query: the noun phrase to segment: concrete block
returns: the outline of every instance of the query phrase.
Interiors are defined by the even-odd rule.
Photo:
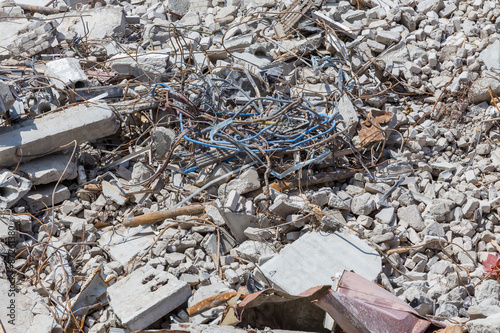
[[[393,43],[397,43],[400,41],[401,37],[399,33],[390,31],[381,31],[376,34],[376,39],[375,37],[376,42],[383,43],[381,44],[389,45]]]
[[[364,241],[353,235],[340,233],[326,234],[313,232],[302,236],[292,244],[285,247],[280,253],[261,266],[262,271],[268,279],[272,281],[277,287],[291,294],[296,295],[312,287],[332,284],[332,276],[339,276],[345,270],[351,270],[369,280],[373,282],[381,271],[381,256]]]
[[[166,73],[171,64],[170,61],[170,54],[155,52],[153,53],[147,53],[138,55],[133,57],[127,54],[119,54],[113,57],[109,60],[111,68],[120,74],[120,75],[133,76],[137,79],[143,81],[152,81],[163,77]]]
[[[148,269],[147,266],[138,269],[108,288],[107,293],[109,304],[113,311],[120,320],[124,326],[131,330],[139,330],[144,329],[188,300],[191,295],[191,288],[186,282],[178,280],[175,276],[162,270]]]
[[[425,224],[417,205],[413,205],[406,207],[402,207],[398,209],[397,214],[399,219],[408,223],[409,226],[419,232],[425,229]]]
[[[12,173],[8,170],[0,170],[0,208],[6,209],[12,206],[21,199],[30,190],[31,186],[31,182],[28,180],[18,175]]]
[[[256,73],[260,72],[260,70],[265,68],[265,67],[270,65],[272,61],[270,57],[258,56],[248,53],[239,52],[234,52],[233,55],[235,64],[242,65],[250,71]]]
[[[48,156],[42,157],[20,165],[18,169],[19,173],[31,181],[33,185],[47,184],[55,182],[59,179],[64,180],[77,178],[77,166],[75,161],[69,161],[70,155],[60,154],[54,154]],[[63,175],[63,172],[68,164],[68,167]]]
[[[284,197],[278,197],[274,202],[269,208],[269,209],[273,214],[286,218],[288,215],[296,213],[303,208],[303,204],[289,199]]]
[[[2,144],[0,147],[0,166],[9,166],[17,164],[21,159],[24,161],[34,159],[30,156],[37,156],[57,150],[62,145],[68,144],[75,140],[79,143],[90,140],[98,139],[115,133],[119,129],[119,124],[110,108],[104,104],[88,106],[82,105],[75,106],[59,112],[49,114],[37,119],[25,121],[19,126],[13,126],[0,130],[0,141]]]
[[[366,43],[371,50],[377,53],[380,53],[384,51],[386,47],[386,45],[370,39],[368,39]]]
[[[224,42],[224,46],[228,51],[237,50],[242,50],[248,47],[252,44],[254,40],[253,35],[248,35],[246,36],[237,36],[229,39],[225,39]]]
[[[55,60],[51,61],[46,64],[46,69],[45,74],[54,85],[59,88],[63,90],[68,90],[68,87],[72,89],[79,88],[84,88],[89,86],[89,81],[87,76],[84,72],[81,67],[78,59],[74,58],[61,58],[63,59]]]
[[[39,186],[35,191],[30,191],[27,195],[22,198],[25,200],[32,210],[36,211],[44,209],[52,206],[52,197],[54,186],[51,185]],[[60,185],[56,188],[54,195],[54,205],[58,204],[70,198],[71,194],[69,190],[66,186]]]
[[[489,72],[485,71],[480,78],[476,80],[472,86],[471,93],[472,100],[475,105],[484,101],[490,102],[491,98],[488,87],[490,87],[495,95],[500,95],[500,81],[493,72]]]

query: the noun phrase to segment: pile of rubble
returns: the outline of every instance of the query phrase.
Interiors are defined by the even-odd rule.
[[[169,332],[243,332],[243,328],[281,332],[285,330],[367,332],[439,331],[446,332],[500,332],[500,216],[500,124],[500,2],[493,0],[371,0],[361,1],[313,0],[171,0],[93,1],[69,0],[6,2],[0,4],[0,138],[0,332]]]

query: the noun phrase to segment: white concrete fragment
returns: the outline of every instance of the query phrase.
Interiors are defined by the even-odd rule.
[[[491,70],[497,69],[496,70],[500,69],[500,41],[498,38],[494,43],[490,45],[479,54],[478,59],[482,60],[487,68]]]
[[[126,54],[119,54],[113,57],[109,60],[111,68],[122,75],[133,76],[140,80],[146,81],[151,80],[158,79],[165,75],[170,63],[170,56],[168,53],[156,52],[149,52],[151,53],[138,54],[137,56],[133,56]]]
[[[115,180],[110,181],[112,182],[104,181],[102,183],[102,192],[105,197],[111,200],[120,206],[125,204],[127,200],[126,194],[124,190],[119,186]]]
[[[231,190],[227,196],[226,201],[225,199],[224,207],[229,209],[232,211],[236,211],[236,209],[237,207],[241,196],[240,195],[236,190]]]
[[[191,294],[190,286],[185,282],[179,280],[171,274],[161,270],[149,269],[145,266],[138,269],[108,288],[107,293],[110,306],[115,314],[128,329],[133,330],[140,330],[145,328],[187,301]]]
[[[259,227],[258,220],[255,215],[251,215],[244,213],[237,213],[226,210],[223,213],[223,215],[225,222],[229,228],[233,237],[239,242],[243,242],[243,241],[247,240],[247,235],[245,234],[245,230],[250,227]]]
[[[415,229],[415,231],[419,232],[425,229],[425,224],[423,220],[420,212],[417,205],[413,205],[406,207],[402,207],[398,209],[397,214],[399,219],[408,223],[408,225],[414,229]]]
[[[105,246],[108,250],[113,259],[119,261],[122,265],[126,266],[132,258],[144,249],[150,246],[154,242],[155,236],[153,229],[148,227],[139,233],[128,238],[125,242],[121,242],[123,238],[135,232],[139,227],[135,227],[116,231],[112,230],[103,233],[98,241],[101,246]]]
[[[381,256],[364,241],[353,235],[341,233],[327,234],[313,232],[305,235],[283,249],[280,254],[265,263],[261,268],[266,277],[272,281],[277,287],[291,294],[296,295],[310,288],[315,286],[332,284],[332,277],[340,274],[345,270],[351,270],[371,281],[376,279],[381,270]]]
[[[240,175],[226,184],[221,185],[219,189],[219,197],[226,195],[233,190],[240,194],[244,194],[261,188],[259,176],[256,169],[252,167],[245,171]]]
[[[117,6],[103,6],[105,7],[96,8],[79,12],[83,16],[73,17],[67,17],[60,21],[60,23],[57,27],[57,31],[66,36],[67,35],[75,34],[79,36],[84,36],[90,40],[102,40],[112,36],[119,37],[124,35],[126,26],[125,21],[125,16],[122,8]]]

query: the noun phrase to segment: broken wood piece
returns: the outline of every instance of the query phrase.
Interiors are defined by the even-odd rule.
[[[50,15],[62,13],[59,9],[33,5],[31,5],[16,3],[16,6],[18,6],[22,9],[27,12],[33,13],[37,13],[45,15]]]
[[[166,211],[161,211],[137,216],[130,218],[126,218],[122,225],[129,227],[133,227],[146,224],[150,224],[162,221],[168,218],[174,218],[181,215],[194,215],[203,213],[205,209],[205,206],[201,204],[193,204],[195,205],[186,206]]]

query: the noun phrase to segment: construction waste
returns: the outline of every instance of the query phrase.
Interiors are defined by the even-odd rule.
[[[494,0],[137,0],[5,0],[0,3],[0,285],[0,333],[259,332],[442,332],[500,332],[500,87],[500,1]]]

